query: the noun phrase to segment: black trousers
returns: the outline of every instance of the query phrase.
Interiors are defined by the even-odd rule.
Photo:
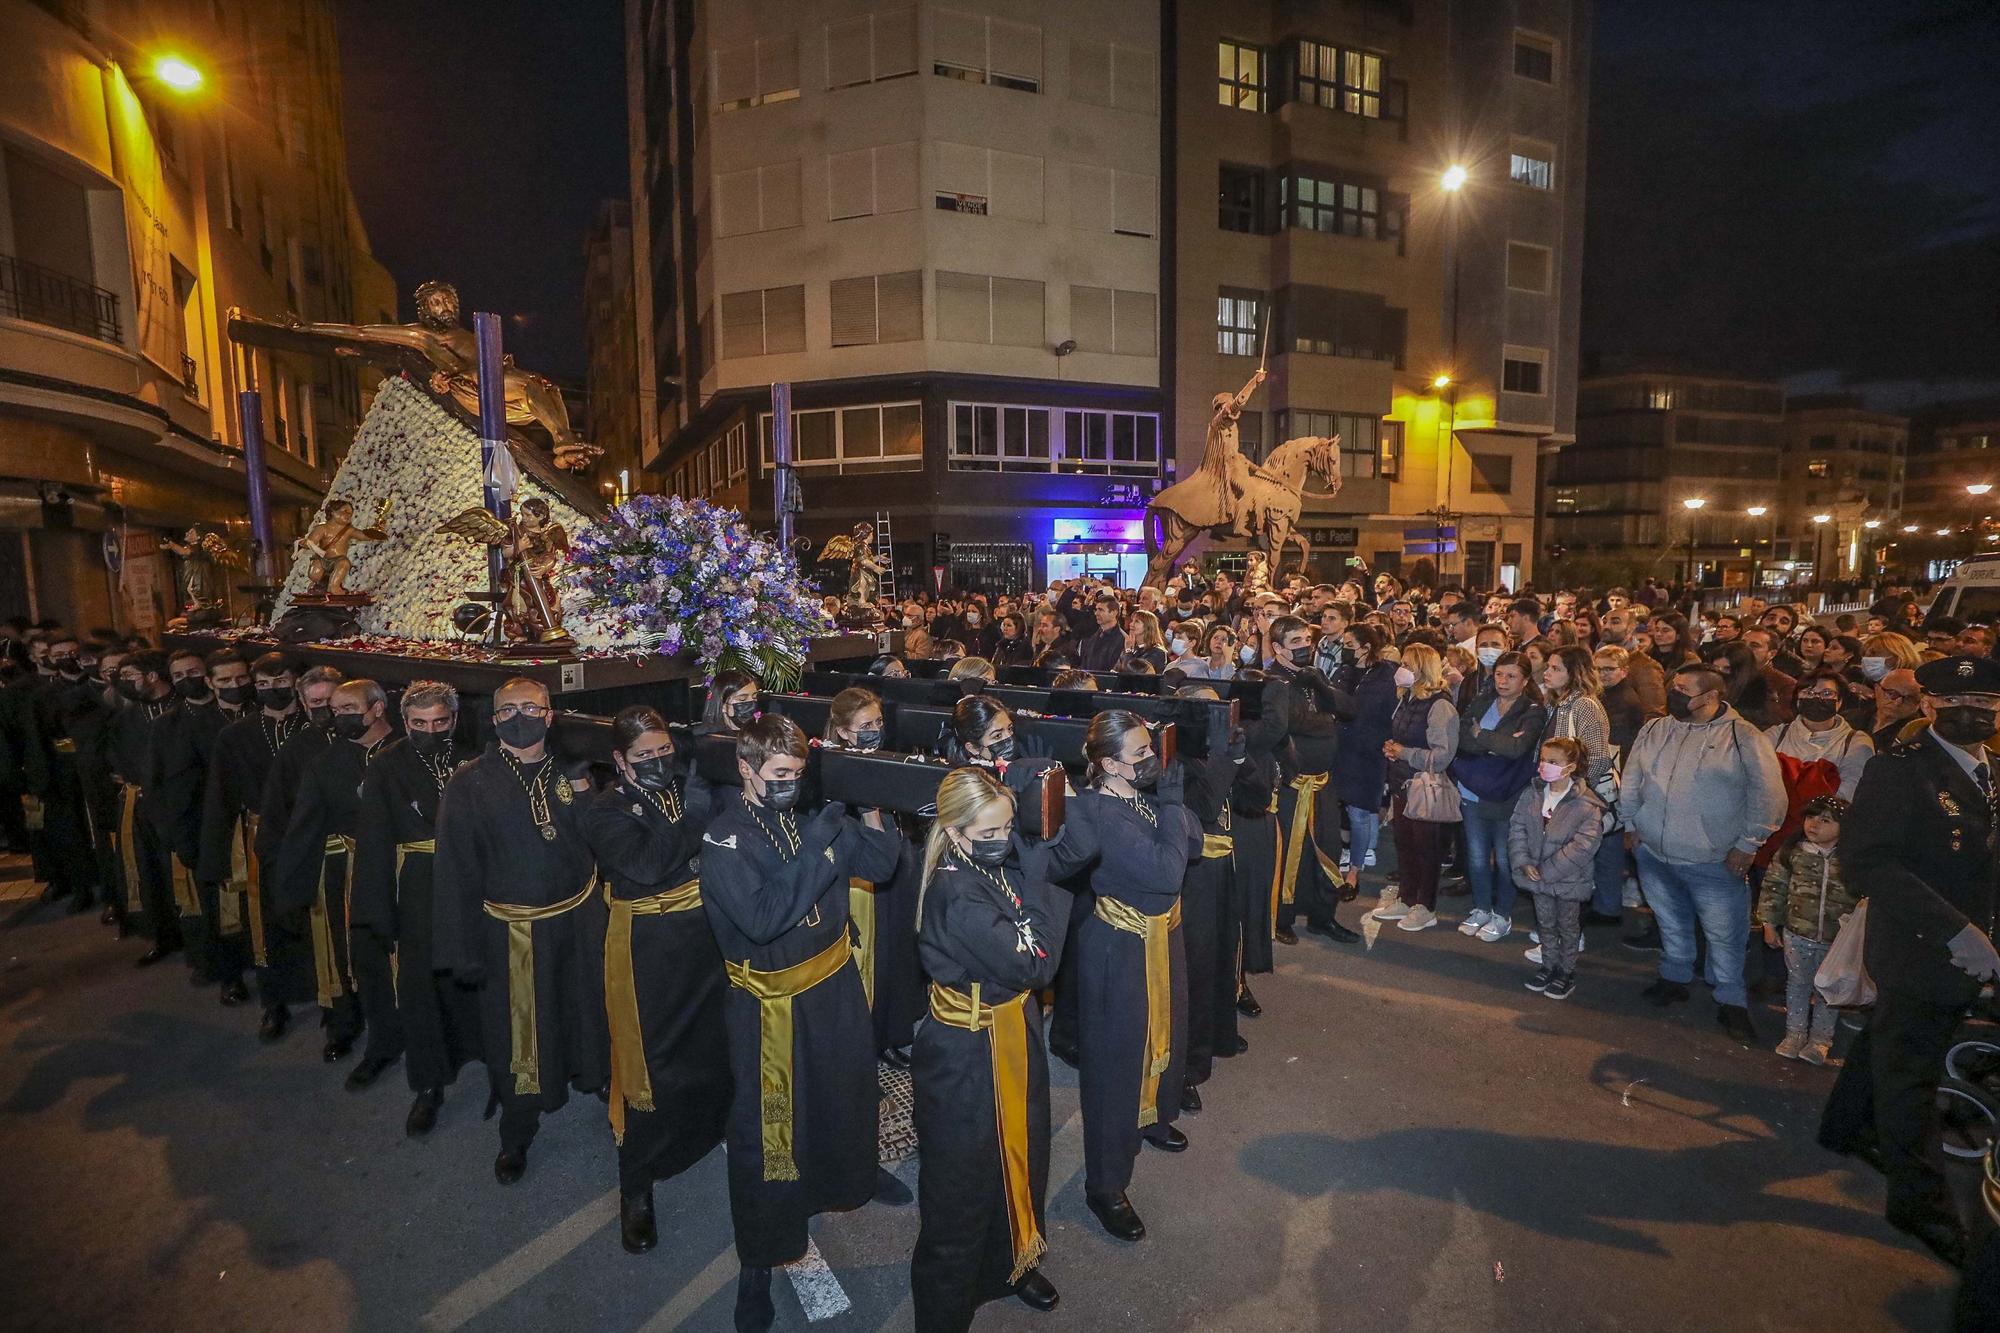
[[[1079,1044],[1079,999],[1077,954],[1073,947],[1065,947],[1054,985],[1055,997],[1047,1038],[1049,1045],[1075,1051]],[[1066,941],[1074,941],[1083,922],[1093,916],[1094,900],[1086,885],[1078,883],[1072,900]]]
[[[1238,811],[1234,816],[1232,835],[1234,843],[1233,896],[1240,905],[1237,924],[1241,940],[1240,972],[1265,974],[1273,970],[1273,924],[1274,878],[1277,872],[1277,826],[1273,815],[1248,816]]]
[[[1936,1162],[1936,1092],[1952,1040],[1964,1016],[1965,1007],[1939,1005],[1918,997],[1883,989],[1866,1028],[1852,1046],[1824,1110],[1819,1132],[1820,1144],[1837,1151],[1875,1145],[1883,1159],[1888,1185],[1887,1214],[1900,1218],[1940,1217],[1958,1220],[1943,1174]]]
[[[242,922],[234,929],[225,929],[222,916],[224,886],[216,884],[198,885],[197,892],[201,908],[202,933],[205,939],[205,964],[215,980],[221,983],[240,981],[250,962],[250,939],[247,921]]]
[[[356,994],[367,1035],[364,1060],[391,1060],[401,1056],[405,1049],[404,1028],[399,1014],[395,970],[388,944],[370,931],[354,930],[350,932],[350,961]]]
[[[1182,933],[1186,956],[1188,999],[1186,1081],[1195,1085],[1208,1081],[1215,1051],[1222,1042],[1233,1042],[1235,1032],[1239,914],[1236,910],[1231,856],[1205,857],[1190,867],[1184,877],[1182,895]]]
[[[184,942],[180,912],[173,891],[171,850],[160,834],[143,820],[135,820],[133,827],[133,855],[138,871],[137,900],[147,932],[158,947],[177,948]]]

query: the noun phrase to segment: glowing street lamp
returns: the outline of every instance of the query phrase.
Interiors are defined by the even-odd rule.
[[[1812,522],[1818,525],[1823,525],[1830,522],[1832,516],[1827,513],[1817,514],[1812,516]]]
[[[179,55],[168,54],[158,57],[153,66],[154,75],[161,82],[177,92],[185,94],[192,93],[200,89],[204,82],[204,77],[200,70]]]
[[[1438,372],[1431,382],[1433,389],[1441,391],[1449,387],[1452,383],[1452,378],[1448,372]]]
[[[1881,520],[1876,519],[1865,520],[1862,525],[1865,529],[1872,530],[1879,529],[1882,525]]]
[[[1951,529],[1947,528],[1938,528],[1934,534],[1940,537],[1945,537],[1951,535]]]
[[[1459,164],[1453,164],[1442,173],[1439,183],[1441,189],[1450,193],[1455,193],[1461,190],[1467,182],[1469,175],[1467,168]]]
[[[1968,494],[1976,497],[1986,495],[1994,489],[1993,484],[1980,482],[1968,484],[1965,489]]]
[[[1903,527],[1902,531],[1906,534],[1916,534],[1920,529],[1920,525],[1916,524],[1908,524]]]
[[[1689,497],[1682,500],[1683,507],[1690,511],[1697,511],[1704,507],[1707,502],[1703,497]]]
[[[1769,512],[1767,506],[1759,504],[1747,508],[1746,513],[1753,518],[1760,518],[1764,516]]]

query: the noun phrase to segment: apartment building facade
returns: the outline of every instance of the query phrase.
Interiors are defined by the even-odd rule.
[[[630,205],[624,199],[604,202],[585,241],[585,304],[586,370],[582,414],[588,421],[587,439],[605,451],[592,467],[590,481],[604,498],[616,500],[646,488],[642,460],[640,373]]]
[[[1796,583],[1873,577],[1887,566],[1902,541],[1905,459],[1910,427],[1907,417],[1869,410],[1857,396],[1839,394],[1789,395],[1780,431],[1782,447],[1779,519],[1770,559]]]

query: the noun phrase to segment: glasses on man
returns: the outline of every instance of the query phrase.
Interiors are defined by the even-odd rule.
[[[547,706],[531,703],[502,705],[494,710],[494,720],[504,720],[518,715],[534,719],[540,719],[549,716],[552,710]]]

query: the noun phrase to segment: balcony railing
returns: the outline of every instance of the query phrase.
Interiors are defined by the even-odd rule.
[[[71,331],[112,343],[122,342],[117,295],[74,277],[10,255],[0,254],[0,314]]]
[[[202,389],[199,363],[191,356],[184,353],[181,357],[181,380],[184,391],[191,397],[200,400]]]

